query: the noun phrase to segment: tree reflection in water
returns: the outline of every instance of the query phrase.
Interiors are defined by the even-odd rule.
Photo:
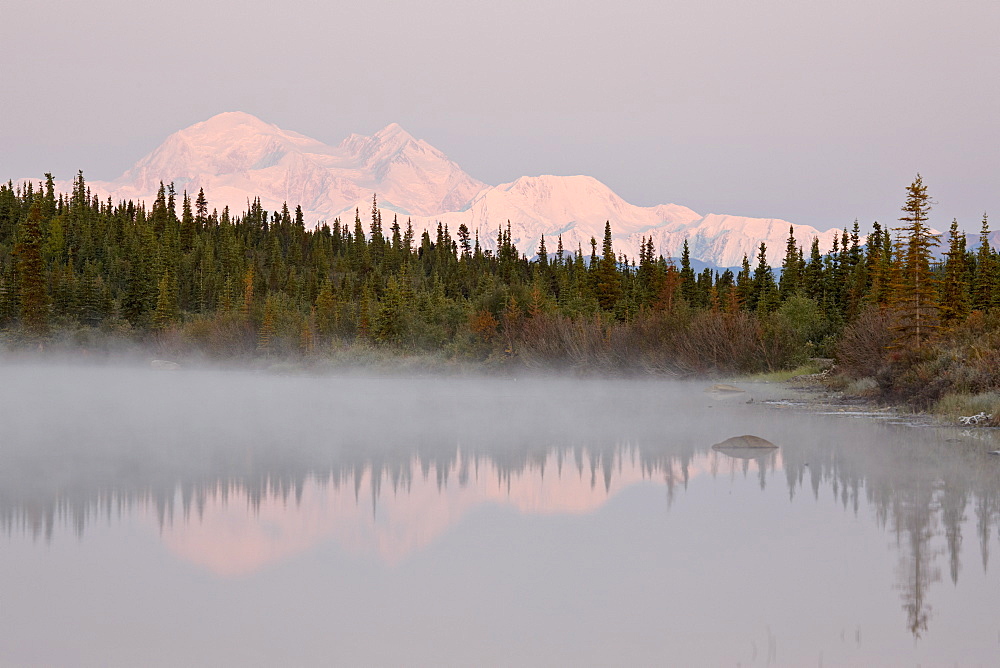
[[[584,407],[594,418],[553,419],[543,430],[534,423],[505,422],[500,430],[481,413],[403,430],[381,427],[374,411],[336,414],[336,427],[315,435],[301,427],[288,438],[263,430],[255,438],[179,437],[150,432],[129,439],[129,428],[74,444],[71,426],[47,427],[31,438],[8,440],[0,451],[0,526],[7,534],[24,533],[49,541],[58,526],[68,526],[81,536],[89,523],[103,519],[111,522],[138,509],[152,509],[161,526],[193,521],[211,504],[244,497],[251,513],[275,498],[295,510],[308,486],[348,491],[373,519],[386,499],[402,497],[426,480],[440,493],[488,485],[513,497],[526,476],[537,485],[571,478],[582,481],[590,494],[606,498],[619,483],[650,479],[664,484],[668,509],[694,474],[756,476],[763,491],[783,471],[790,504],[807,488],[815,499],[830,493],[844,511],[856,515],[866,506],[880,529],[894,536],[899,558],[896,582],[909,631],[919,639],[931,626],[933,586],[942,579],[941,557],[945,555],[951,583],[958,584],[962,572],[963,526],[973,505],[982,565],[987,570],[993,530],[1000,520],[1000,462],[987,456],[984,444],[952,443],[951,434],[884,423],[783,413],[759,405],[727,407],[730,423],[769,429],[768,436],[781,450],[739,459],[709,450],[712,443],[746,431],[707,434],[708,427],[695,421],[653,422],[614,418],[620,407],[603,408],[597,403]],[[638,401],[634,414],[654,414],[655,398]],[[350,418],[366,424],[356,429]]]

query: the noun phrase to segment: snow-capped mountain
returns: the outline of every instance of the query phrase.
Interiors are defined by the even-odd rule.
[[[176,189],[195,193],[202,187],[215,207],[229,206],[235,211],[245,210],[248,199],[259,196],[265,209],[277,210],[286,202],[291,206],[301,205],[312,220],[330,218],[353,207],[361,200],[369,202],[376,191],[384,205],[406,214],[429,215],[462,207],[487,185],[470,177],[444,155],[423,141],[416,140],[395,123],[370,137],[351,135],[336,148],[294,132],[286,131],[243,112],[226,112],[173,134],[165,142],[112,183],[92,183],[94,191],[106,191],[111,197],[148,199],[156,193],[160,182],[174,182]]]
[[[441,152],[393,123],[370,137],[351,135],[336,147],[278,127],[243,112],[227,112],[173,134],[165,142],[113,182],[90,182],[91,191],[103,198],[153,200],[160,183],[174,183],[177,191],[193,195],[202,187],[212,208],[243,212],[252,198],[259,197],[265,210],[301,205],[310,224],[341,218],[351,222],[357,207],[366,223],[373,195],[377,195],[384,219],[398,213],[402,225],[409,219],[418,234],[427,228],[433,235],[439,221],[454,233],[463,222],[487,249],[495,246],[498,229],[510,222],[513,242],[525,255],[534,255],[543,234],[550,253],[555,251],[559,234],[567,252],[580,247],[589,255],[591,237],[602,242],[605,222],[611,221],[616,251],[637,258],[642,237],[652,237],[658,253],[677,257],[686,238],[693,258],[721,266],[737,266],[745,254],[754,261],[760,242],[766,242],[770,264],[781,264],[790,225],[787,221],[712,214],[704,216],[676,203],[645,207],[629,204],[602,183],[588,176],[528,176],[493,188],[471,177]],[[797,242],[807,250],[813,237],[819,237],[822,251],[828,250],[837,231],[820,232],[811,226],[793,225]]]
[[[463,223],[477,232],[485,246],[494,248],[499,227],[510,221],[512,242],[529,257],[538,250],[541,236],[545,234],[548,253],[555,252],[559,234],[567,252],[582,248],[586,256],[591,253],[591,239],[595,239],[600,253],[606,220],[611,222],[615,250],[637,259],[643,237],[651,237],[658,252],[666,256],[680,256],[684,240],[688,241],[691,257],[719,266],[739,266],[744,254],[754,260],[762,240],[767,244],[769,263],[779,266],[784,255],[790,224],[781,220],[714,215],[703,216],[686,207],[674,204],[640,207],[626,202],[600,181],[588,176],[541,176],[523,178],[482,191],[465,210],[412,219],[415,229],[434,228],[439,220],[453,230]],[[794,225],[796,240],[807,252],[813,237],[819,237],[821,248],[828,250],[837,231],[821,232],[809,226]]]

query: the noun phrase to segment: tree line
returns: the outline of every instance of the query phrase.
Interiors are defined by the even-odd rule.
[[[560,360],[579,366],[603,359],[603,366],[629,366],[629,350],[648,368],[695,370],[783,366],[807,354],[831,354],[845,328],[873,309],[894,313],[892,348],[917,349],[970,316],[1000,306],[1000,261],[988,242],[988,220],[984,215],[979,249],[972,252],[956,221],[950,227],[943,261],[936,261],[932,249],[939,241],[927,226],[931,200],[919,175],[909,187],[897,227],[874,225],[864,238],[856,220],[825,254],[813,238],[807,254],[791,228],[780,272],[771,271],[762,242],[753,266],[745,255],[740,269],[692,269],[687,241],[675,263],[644,237],[638,259],[615,253],[610,220],[601,241],[592,238],[589,249],[564,249],[561,237],[543,239],[531,258],[512,243],[509,220],[497,227],[495,248],[487,249],[465,225],[416,234],[408,221],[385,219],[374,196],[370,212],[307,227],[301,207],[268,212],[255,199],[243,213],[211,208],[205,193],[177,193],[172,184],[162,184],[153,203],[101,200],[90,193],[81,171],[69,193],[57,193],[50,173],[39,183],[0,185],[0,325],[9,344],[47,342],[67,332],[102,332],[144,340],[181,342],[221,355],[313,353],[357,343],[488,359],[520,357],[540,364]],[[700,354],[681,338],[697,334],[705,348]]]

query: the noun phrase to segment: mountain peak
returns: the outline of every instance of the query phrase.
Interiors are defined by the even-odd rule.
[[[382,129],[376,132],[374,136],[382,141],[386,141],[391,139],[398,140],[414,140],[413,136],[411,135],[397,123],[394,122],[389,124]]]
[[[397,123],[391,123],[370,137],[365,139],[362,153],[370,159],[379,160],[389,159],[401,152],[410,152],[414,150],[425,150],[431,147],[416,139]]]
[[[183,133],[194,131],[225,132],[234,130],[238,128],[249,128],[257,132],[264,131],[273,132],[279,128],[262,120],[251,114],[240,111],[230,111],[217,114],[204,121],[196,123],[181,131]]]
[[[221,112],[211,117],[203,122],[207,123],[227,121],[228,122],[248,122],[263,123],[265,122],[253,115],[243,111],[238,110]]]
[[[457,210],[466,206],[486,185],[470,177],[438,150],[423,141],[416,140],[398,124],[393,122],[371,136],[352,135],[336,147],[284,129],[243,111],[227,111],[175,132],[106,189],[122,198],[149,199],[162,181],[193,192],[202,187],[214,204],[241,207],[249,197],[260,197],[267,207],[275,210],[284,202],[299,204],[319,218],[331,219],[377,193],[382,204],[393,204],[401,213],[421,215]]]
[[[369,137],[353,133],[346,138],[341,144],[341,148],[367,162],[383,160],[396,154],[410,147],[422,144],[405,130],[398,123],[391,123]]]

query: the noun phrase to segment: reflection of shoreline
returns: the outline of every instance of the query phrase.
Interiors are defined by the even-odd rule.
[[[644,482],[662,485],[666,508],[694,476],[755,479],[762,489],[775,480],[769,474],[782,470],[790,503],[804,494],[818,499],[825,488],[846,512],[858,513],[864,502],[879,529],[896,535],[898,589],[910,632],[917,638],[926,632],[933,614],[929,595],[942,575],[938,560],[946,553],[949,578],[957,585],[961,570],[966,519],[974,512],[983,572],[987,572],[990,544],[1000,529],[1000,487],[996,460],[943,440],[915,443],[890,433],[885,443],[873,448],[865,438],[851,438],[851,422],[841,422],[837,429],[781,441],[781,449],[761,458],[737,458],[678,439],[651,448],[636,441],[573,439],[574,444],[546,445],[544,440],[506,443],[503,447],[457,446],[454,441],[419,442],[407,448],[353,443],[325,450],[310,448],[223,448],[211,457],[162,457],[163,448],[147,448],[128,457],[93,457],[55,467],[45,451],[24,449],[17,466],[0,469],[0,527],[7,534],[48,541],[56,531],[73,531],[81,538],[91,522],[114,524],[124,517],[134,517],[159,534],[165,547],[177,558],[225,578],[249,575],[331,542],[347,553],[395,566],[441,538],[481,507],[504,507],[526,514],[582,514],[595,512],[625,488]],[[25,475],[22,470],[38,470],[46,466],[44,476]],[[872,428],[857,424],[864,437]],[[143,457],[147,450],[161,459]]]
[[[423,475],[416,460],[410,469],[418,473],[404,487],[394,489],[386,472],[373,484],[371,467],[365,469],[359,481],[306,480],[297,499],[272,491],[254,501],[244,488],[214,489],[200,501],[197,516],[170,521],[161,528],[162,541],[173,554],[222,576],[242,576],[302,552],[323,541],[333,540],[355,555],[373,555],[390,564],[396,564],[439,538],[476,508],[488,504],[507,506],[526,514],[583,514],[595,511],[622,490],[642,481],[680,479],[683,474],[678,463],[652,471],[626,452],[609,462],[583,461],[582,467],[551,452],[543,463],[515,472],[503,472],[493,461],[463,462],[460,457],[442,477],[432,469]],[[718,470],[720,457],[705,453],[686,465],[688,478]],[[439,486],[441,477],[453,481]],[[614,474],[604,478],[603,471]]]

